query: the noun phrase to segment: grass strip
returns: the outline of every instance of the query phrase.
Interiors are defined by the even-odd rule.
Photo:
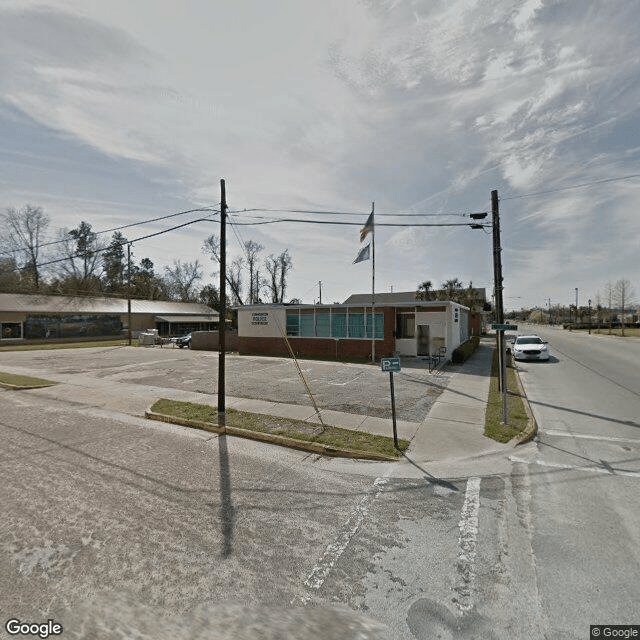
[[[41,350],[64,349],[69,349],[97,347],[115,347],[128,345],[128,340],[116,339],[118,340],[92,341],[87,341],[63,343],[22,344],[18,344],[4,345],[0,347],[0,351],[20,351]],[[138,346],[138,340],[132,340],[132,346]]]
[[[0,385],[9,385],[12,387],[35,388],[57,385],[57,382],[23,375],[13,374],[2,372],[0,372]]]
[[[402,439],[398,440],[399,450],[394,447],[393,438],[332,426],[323,427],[323,425],[295,419],[254,413],[232,409],[226,409],[226,426],[287,437],[303,442],[310,442],[335,448],[398,457],[409,447],[409,441]],[[217,424],[217,408],[207,405],[163,399],[159,399],[151,408],[152,412],[194,421]]]
[[[606,328],[595,329],[591,329],[591,333],[601,335],[612,335],[622,337],[622,328],[613,328],[610,330]],[[636,338],[640,338],[640,328],[634,327],[625,327],[624,333],[625,335],[624,337]],[[588,333],[588,329],[581,329],[576,330],[584,333]]]
[[[509,358],[507,364],[507,395],[508,425],[502,424],[502,395],[499,391],[499,382],[498,375],[499,365],[497,349],[494,348],[488,401],[485,416],[485,435],[499,442],[506,443],[526,429],[529,419],[523,401],[520,395],[520,390],[516,378],[516,373]]]

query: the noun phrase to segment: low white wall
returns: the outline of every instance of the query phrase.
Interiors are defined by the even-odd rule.
[[[286,332],[286,310],[283,308],[268,308],[251,307],[246,309],[238,308],[238,335],[242,337],[281,337],[282,332]]]

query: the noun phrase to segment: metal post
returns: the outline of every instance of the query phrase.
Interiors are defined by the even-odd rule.
[[[591,299],[588,300],[589,314],[589,334],[591,334]]]
[[[394,390],[394,386],[393,371],[390,371],[390,389],[391,393],[392,415],[393,431],[394,446],[397,450],[398,448],[397,428],[396,421],[395,398]]]
[[[502,421],[506,426],[508,423],[508,408],[507,385],[506,358],[504,332],[500,331],[502,338],[501,342],[502,344],[502,350],[501,375],[504,382],[502,389]]]
[[[219,290],[220,300],[219,323],[219,360],[218,383],[218,421],[220,426],[224,427],[225,423],[225,354],[226,342],[225,338],[226,322],[226,207],[226,191],[224,178],[220,182],[221,193],[220,244],[220,281]]]

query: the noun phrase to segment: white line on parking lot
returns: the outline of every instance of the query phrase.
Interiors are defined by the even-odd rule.
[[[454,590],[457,594],[455,602],[461,613],[465,613],[473,608],[473,583],[475,575],[475,562],[477,546],[480,487],[481,479],[477,477],[472,477],[468,479],[459,525],[459,544],[458,559],[456,567],[458,574],[458,578]]]
[[[373,490],[367,493],[360,501],[348,519],[340,530],[336,538],[326,549],[320,561],[316,564],[304,583],[309,589],[318,590],[323,584],[331,570],[359,529],[370,508],[371,504],[378,496],[388,481],[388,477],[393,471],[389,470],[384,476],[376,479],[373,485]]]

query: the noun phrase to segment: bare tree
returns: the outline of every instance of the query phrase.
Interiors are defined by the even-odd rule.
[[[246,297],[247,303],[257,302],[259,298],[260,280],[257,268],[257,264],[260,252],[265,248],[258,243],[251,240],[244,242],[245,256],[237,257],[228,265],[225,276],[226,281],[231,291],[234,304],[240,305],[244,304],[242,292],[244,283],[243,272],[247,269],[249,277],[249,290]],[[213,261],[220,263],[220,241],[217,235],[213,234],[204,241],[203,251],[210,256]]]
[[[28,204],[21,209],[9,208],[2,218],[2,230],[0,234],[0,243],[8,253],[13,253],[17,258],[21,258],[23,263],[21,267],[32,282],[35,289],[39,289],[41,281],[41,274],[39,262],[44,236],[49,224],[49,219],[41,207],[34,207]]]
[[[622,336],[625,336],[625,310],[630,303],[635,293],[629,280],[625,279],[620,279],[615,284],[613,288],[613,298],[616,305],[621,309],[620,318],[621,322]]]
[[[286,290],[286,281],[289,273],[293,266],[292,259],[286,248],[280,255],[276,256],[272,254],[265,260],[265,266],[268,273],[269,277],[266,283],[268,289],[273,303],[283,303]]]
[[[605,297],[608,302],[608,316],[609,334],[611,334],[612,320],[612,307],[614,292],[614,286],[610,281],[605,284],[605,291],[604,293]]]
[[[264,248],[264,246],[256,242],[249,240],[244,243],[247,267],[249,271],[249,292],[247,302],[251,304],[258,302],[260,285],[258,272],[256,267],[259,255]]]
[[[195,286],[196,282],[202,279],[202,268],[198,261],[183,263],[179,260],[173,260],[173,267],[165,267],[165,280],[172,298],[185,302],[194,302],[197,298],[197,292]]]

